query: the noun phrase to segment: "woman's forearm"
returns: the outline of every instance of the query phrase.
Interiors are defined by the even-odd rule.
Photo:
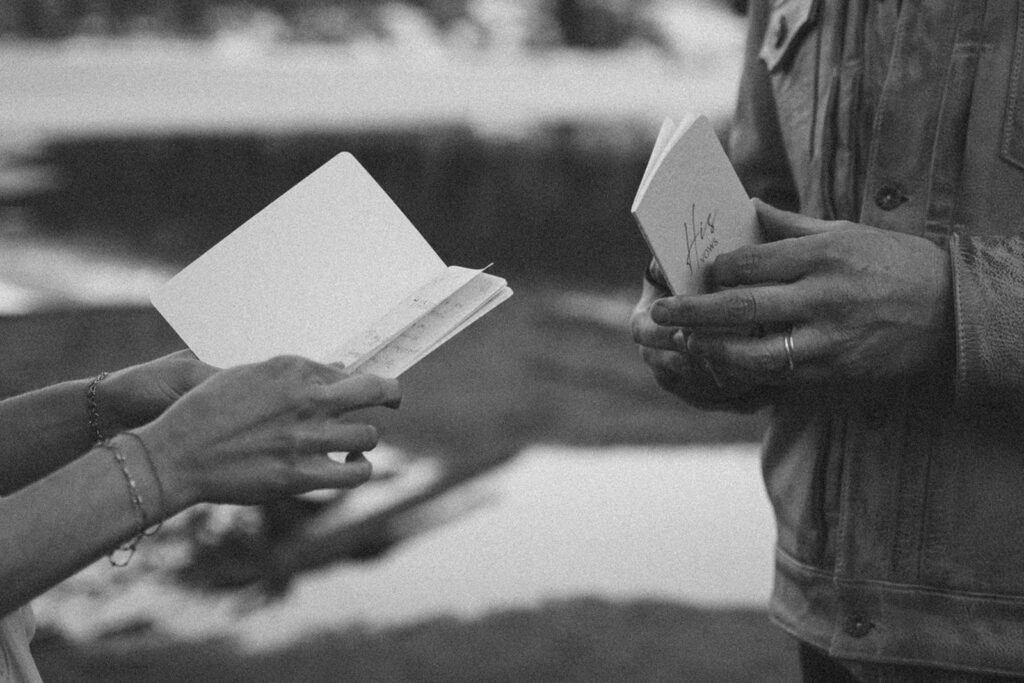
[[[113,418],[108,427],[115,433],[140,422],[137,430],[121,433],[74,458],[75,446],[91,439],[87,417],[82,427],[73,418],[87,412],[82,394],[88,383],[72,383],[10,401],[1,412],[0,434],[24,436],[26,443],[4,448],[1,466],[17,471],[17,481],[30,481],[36,473],[70,458],[70,462],[31,483],[7,487],[18,489],[0,502],[0,615],[11,611],[151,525],[199,502],[248,504],[325,488],[353,488],[369,479],[373,466],[360,454],[377,446],[378,434],[372,425],[348,418],[348,413],[375,406],[397,407],[402,393],[396,380],[345,372],[340,368],[295,357],[283,357],[217,372],[173,355],[147,369],[112,374],[106,387]],[[183,366],[210,377],[204,382],[186,381],[193,389],[182,394],[158,379],[168,364]],[[40,444],[58,442],[62,457],[46,452]],[[343,464],[326,455],[338,451],[351,454]],[[135,406],[133,413],[116,410],[118,406]],[[156,407],[163,413],[147,420]]]
[[[62,383],[0,401],[0,434],[4,435],[0,443],[0,496],[7,495],[43,477],[70,462],[90,448],[94,440],[90,426],[87,394],[89,379]]]
[[[163,510],[160,487],[142,446],[129,437],[120,437],[112,442],[124,458],[124,468],[111,449],[99,447],[91,449],[75,461],[0,501],[0,518],[4,531],[0,536],[0,615],[10,612],[134,536],[140,528],[154,523],[177,510]],[[140,505],[133,501],[133,488],[128,485],[125,469],[130,474]]]

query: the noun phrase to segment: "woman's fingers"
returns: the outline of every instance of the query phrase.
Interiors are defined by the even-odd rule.
[[[258,364],[240,367],[235,371],[249,375],[249,380],[260,381],[261,374],[267,380],[285,390],[274,395],[284,408],[296,408],[305,413],[312,407],[326,414],[334,415],[353,410],[380,405],[397,408],[400,403],[402,393],[398,380],[367,374],[350,374],[337,365],[323,364],[295,356],[280,356]]]
[[[372,464],[360,454],[358,458],[351,459],[341,462],[324,453],[318,453],[294,457],[288,464],[288,473],[276,495],[295,495],[318,489],[354,488],[368,481],[372,475]]]
[[[367,407],[382,406],[397,408],[401,402],[402,392],[397,380],[371,375],[355,374],[327,384],[315,385],[316,402],[330,414],[338,414]]]
[[[379,440],[378,432],[372,425],[360,423],[349,423],[323,419],[312,422],[299,424],[294,429],[289,450],[297,454],[305,454],[331,452],[368,451],[376,447]]]

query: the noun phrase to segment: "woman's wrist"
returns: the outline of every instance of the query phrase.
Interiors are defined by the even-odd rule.
[[[124,567],[130,562],[140,542],[146,537],[156,533],[167,516],[161,483],[153,467],[146,445],[139,439],[128,433],[122,433],[113,438],[104,440],[97,444],[96,449],[110,454],[112,467],[119,472],[122,484],[120,497],[126,499],[131,509],[134,522],[132,535],[107,556],[113,566]]]
[[[113,424],[109,424],[105,418],[110,418],[112,411],[110,405],[105,405],[101,412],[99,395],[100,385],[108,376],[108,372],[101,372],[87,382],[84,392],[86,401],[87,424],[90,438],[94,443],[101,442],[105,439],[119,430],[113,428]]]
[[[183,459],[179,449],[172,439],[167,438],[162,431],[147,426],[126,432],[118,437],[128,442],[138,451],[142,452],[151,471],[161,494],[164,517],[170,517],[200,501],[197,487],[193,486],[190,479],[180,466]]]
[[[90,431],[93,437],[106,438],[145,423],[146,419],[135,414],[137,407],[133,405],[133,397],[123,388],[124,376],[123,370],[112,373],[101,373],[89,381],[86,392]]]

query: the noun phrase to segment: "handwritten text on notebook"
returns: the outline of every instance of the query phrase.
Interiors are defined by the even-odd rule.
[[[712,127],[706,118],[700,116],[688,127],[666,120],[660,131],[632,207],[632,213],[674,294],[691,294],[705,291],[704,269],[717,255],[762,240],[755,212]]]

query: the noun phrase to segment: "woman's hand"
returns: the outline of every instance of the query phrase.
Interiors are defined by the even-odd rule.
[[[755,410],[769,401],[772,393],[749,383],[731,382],[726,384],[710,364],[686,350],[687,330],[671,325],[660,325],[652,320],[650,310],[653,303],[671,295],[656,264],[652,263],[648,276],[644,278],[643,291],[630,319],[630,325],[633,339],[639,346],[642,360],[650,367],[659,386],[697,408],[748,411]]]
[[[843,221],[822,221],[787,212],[754,201],[768,243],[741,248],[719,256],[709,270],[714,294],[661,299],[651,307],[653,320],[662,325],[690,328],[686,347],[732,380],[772,385],[830,383],[874,383],[897,381],[944,367],[950,360],[953,336],[951,278],[948,254],[943,248],[924,238]],[[759,337],[721,332],[722,326],[742,329],[757,327],[775,331]],[[787,354],[785,331],[791,328],[792,343]]]
[[[217,372],[216,368],[200,361],[188,350],[182,350],[144,363],[129,367],[112,373],[97,386],[97,403],[100,422],[99,426],[102,434],[111,435],[145,424],[158,416],[185,393]]]
[[[402,395],[397,381],[369,375],[349,374],[337,366],[324,365],[298,357],[284,356],[261,363],[222,370],[183,396],[153,422],[135,431],[148,446],[164,495],[164,513],[171,514],[197,502],[250,504],[316,489],[352,487],[365,482],[371,474],[371,465],[359,454],[376,446],[378,434],[372,425],[345,420],[346,413],[369,406],[397,407]],[[327,452],[350,451],[347,463],[340,463],[328,457]]]

